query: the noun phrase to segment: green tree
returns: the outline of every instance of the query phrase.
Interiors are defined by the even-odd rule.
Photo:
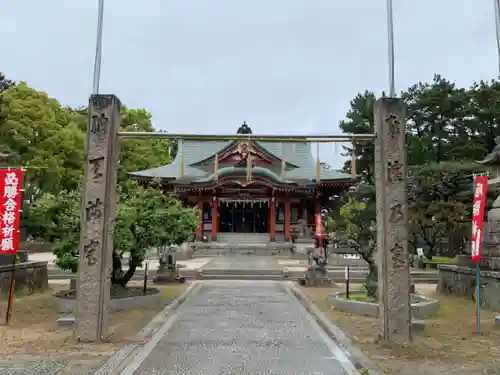
[[[408,158],[411,165],[433,162],[438,164],[447,160],[468,159],[468,154],[462,140],[467,137],[466,122],[469,97],[467,90],[458,87],[452,82],[436,74],[431,83],[418,83],[409,88],[402,96],[407,106],[408,130]]]
[[[18,165],[32,167],[35,172],[31,172],[28,177],[28,195],[34,199],[46,192],[56,193],[62,190],[73,190],[81,183],[83,164],[85,134],[88,121],[87,108],[81,107],[75,109],[64,107],[56,100],[48,97],[46,93],[35,90],[23,82],[15,85],[0,75],[0,151],[14,156],[12,162]],[[142,139],[120,139],[120,161],[117,181],[125,188],[128,184],[128,172],[165,165],[172,161],[171,153],[176,151],[176,143],[168,140],[140,138]],[[127,131],[155,132],[151,122],[151,115],[146,109],[129,109],[124,105],[122,109],[121,129]]]
[[[407,109],[407,159],[409,165],[436,164],[453,161],[472,161],[482,159],[487,152],[491,152],[495,145],[494,140],[500,133],[500,83],[496,81],[475,83],[468,89],[458,87],[455,83],[439,75],[435,75],[430,83],[416,83],[401,94]],[[351,102],[345,120],[340,123],[341,132],[349,134],[374,133],[373,105],[376,99],[372,92],[366,91],[357,95]],[[357,158],[357,170],[365,182],[373,183],[373,174],[374,152],[372,142],[364,142],[358,141],[354,146],[344,147],[346,156],[351,156],[354,151]],[[350,159],[344,164],[344,170],[351,171]]]
[[[71,190],[76,188],[79,182],[83,163],[83,148],[84,138],[77,125],[77,115],[62,106],[54,99],[49,98],[45,93],[34,90],[24,83],[21,83],[10,87],[1,93],[0,110],[0,117],[3,121],[0,130],[0,149],[12,155],[12,162],[18,165],[31,167],[35,172],[28,174],[26,184],[27,191],[24,195],[33,199],[47,191],[55,193],[61,190]]]
[[[76,273],[78,262],[78,247],[80,239],[80,212],[81,192],[76,189],[71,191],[63,190],[55,194],[49,192],[45,193],[33,203],[26,207],[25,225],[30,233],[37,233],[38,238],[54,244],[53,252],[56,256],[56,264],[59,268]]]
[[[144,260],[148,250],[153,247],[179,245],[189,240],[193,235],[196,228],[197,216],[195,209],[183,207],[179,201],[163,194],[160,190],[152,187],[146,188],[136,187],[135,191],[129,191],[128,196],[122,196],[118,205],[114,231],[113,269],[111,279],[113,285],[126,286]],[[41,238],[55,243],[54,252],[57,258],[56,265],[62,269],[77,272],[79,259],[78,250],[80,238],[80,212],[81,195],[76,190],[69,192],[63,191],[56,196],[48,192],[30,206],[30,227],[40,234]],[[128,253],[128,268],[123,270],[124,255]]]
[[[374,258],[376,251],[376,214],[375,201],[373,198],[374,190],[370,185],[359,187],[360,191],[351,193],[340,208],[339,212],[329,217],[326,222],[326,229],[330,237],[335,241],[341,242],[352,248],[357,253],[368,263],[369,271],[366,282],[366,287],[368,295],[374,297],[376,294],[378,277],[376,263]]]
[[[365,91],[365,92],[356,96],[350,103],[350,108],[346,115],[346,120],[340,122],[339,127],[343,133],[354,134],[370,134],[374,133],[374,118],[373,109],[376,99],[374,92]],[[356,173],[361,176],[364,181],[368,183],[374,183],[374,148],[373,141],[360,141],[351,146],[343,146],[345,152],[345,156],[349,156],[349,160],[344,164],[344,170],[351,173],[351,157],[353,153],[356,155]]]
[[[140,188],[123,203],[119,205],[118,216],[115,226],[115,250],[113,254],[113,264],[112,283],[124,286],[130,281],[138,267],[140,267],[145,258],[148,249],[156,247],[179,245],[191,239],[196,229],[197,221],[196,209],[183,207],[179,201],[170,197],[154,187],[144,188]],[[128,269],[124,272],[122,266],[125,253],[130,254],[128,262]]]
[[[485,154],[492,151],[495,146],[495,138],[500,135],[500,82],[494,80],[489,82],[481,81],[472,85],[469,91],[469,101],[467,122],[469,130],[469,134],[462,138],[463,146],[468,149],[472,160],[478,160],[483,158]]]
[[[10,87],[15,85],[16,84],[12,81],[6,78],[4,74],[1,71],[0,73],[0,93],[4,91]]]
[[[412,243],[417,247],[423,247],[427,257],[431,258],[439,251],[444,255],[453,256],[462,249],[465,240],[469,237],[471,232],[470,225],[471,218],[473,174],[485,173],[490,172],[489,168],[470,162],[457,163],[453,162],[444,162],[439,164],[430,164],[411,167],[409,172],[408,191],[409,215],[410,229],[413,235]],[[487,204],[490,205],[495,197],[494,192],[489,192]]]
[[[25,179],[25,197],[30,202],[34,202],[45,194],[64,194],[78,189],[82,182],[83,172],[85,135],[88,122],[88,109],[84,107],[74,109],[62,106],[57,100],[48,97],[46,93],[35,90],[23,82],[15,84],[0,74],[0,152],[10,155],[9,160],[11,164],[28,167]],[[135,190],[134,184],[127,176],[128,172],[160,166],[172,162],[171,152],[175,152],[176,142],[159,139],[120,139],[120,159],[118,171],[118,182],[122,191]],[[128,109],[125,105],[122,109],[121,130],[150,132],[154,130],[151,121],[151,115],[146,109]],[[37,227],[29,224],[29,233],[35,237],[40,235],[33,231]],[[27,217],[28,207],[24,207],[23,219]]]
[[[120,139],[120,161],[118,178],[120,182],[127,180],[127,173],[168,164],[172,161],[169,151],[169,142],[163,139],[139,138],[135,139],[131,138],[127,139]],[[122,113],[121,130],[125,131],[142,132],[151,132],[155,131],[151,122],[151,113],[144,109],[128,109],[123,106]]]

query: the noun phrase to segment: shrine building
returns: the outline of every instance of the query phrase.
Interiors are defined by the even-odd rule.
[[[237,234],[244,234],[270,242],[290,242],[297,234],[299,222],[303,229],[306,224],[309,237],[314,233],[315,214],[320,213],[322,205],[332,196],[342,193],[357,181],[356,177],[346,173],[322,168],[318,160],[313,157],[311,143],[302,142],[290,143],[264,142],[251,140],[251,129],[244,123],[238,130],[237,134],[249,134],[249,140],[221,141],[198,141],[180,140],[174,161],[170,164],[146,170],[129,173],[130,178],[145,182],[160,178],[166,191],[175,194],[184,204],[198,207],[200,212],[196,237],[198,241],[203,240],[225,242],[231,242],[231,237]]]

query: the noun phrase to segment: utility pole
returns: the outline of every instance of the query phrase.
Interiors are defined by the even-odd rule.
[[[395,86],[395,76],[394,59],[395,61],[394,52],[394,36],[393,13],[393,0],[386,0],[386,5],[387,27],[388,49],[389,76],[389,97],[392,98],[396,97]]]
[[[498,75],[500,79],[500,0],[493,0],[494,4],[495,23],[496,37],[497,47],[497,51],[498,67],[499,73]]]
[[[95,59],[93,77],[93,88],[92,92],[94,95],[99,93],[100,76],[101,70],[102,48],[103,19],[104,7],[104,0],[98,0],[98,7],[97,30],[96,44],[95,55]]]

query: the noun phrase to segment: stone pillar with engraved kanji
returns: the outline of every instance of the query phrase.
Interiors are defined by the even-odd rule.
[[[120,124],[120,109],[121,105],[119,99],[113,95],[92,95],[89,104],[89,117],[87,129],[85,152],[84,183],[84,190],[82,200],[80,249],[77,283],[77,297],[75,311],[75,335],[80,341],[93,342],[107,339],[108,333],[108,312],[110,297],[110,279],[112,267],[113,237],[113,232],[116,209],[116,186],[118,155],[118,143],[117,134]]]
[[[377,217],[377,249],[378,283],[380,334],[381,339],[398,344],[412,342],[411,328],[410,282],[407,227],[408,223],[407,192],[406,187],[407,165],[406,160],[405,109],[403,100],[395,98],[381,98],[375,102],[374,110],[376,138],[375,142],[375,174]]]

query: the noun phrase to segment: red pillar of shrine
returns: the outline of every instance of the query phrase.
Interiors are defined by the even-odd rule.
[[[198,216],[198,224],[196,232],[196,240],[200,241],[203,240],[203,202],[204,201],[200,200],[197,202]]]
[[[273,196],[269,201],[269,219],[270,217],[269,223],[270,242],[275,242],[276,238],[276,204],[275,199]]]
[[[213,196],[212,199],[212,207],[211,211],[212,217],[212,227],[211,240],[213,241],[217,241],[218,227],[218,208],[219,206],[217,197]]]
[[[285,241],[290,241],[291,239],[291,207],[289,197],[285,198],[284,207],[284,237]]]

